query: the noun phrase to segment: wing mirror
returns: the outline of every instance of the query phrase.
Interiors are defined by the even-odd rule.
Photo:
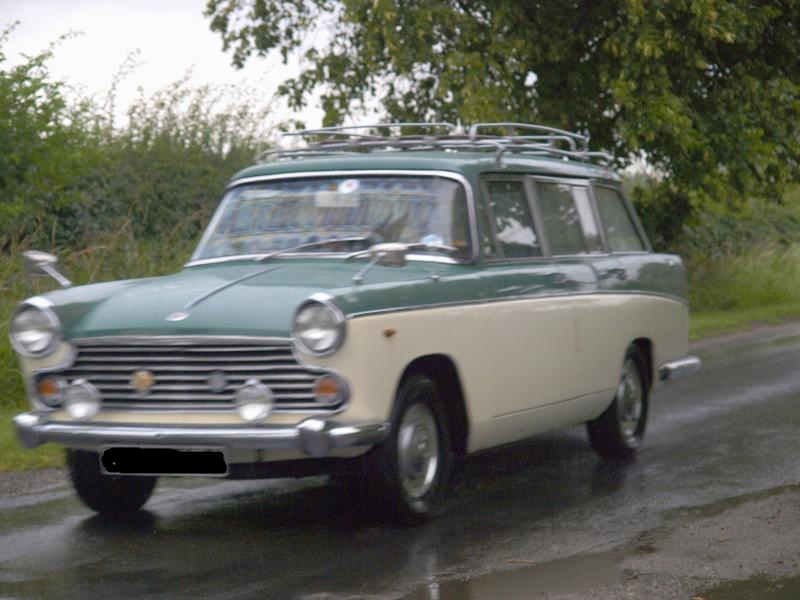
[[[406,265],[407,261],[406,257],[410,250],[410,245],[401,243],[376,243],[366,250],[357,252],[348,256],[346,260],[351,260],[357,258],[369,257],[369,263],[363,268],[353,277],[353,281],[358,285],[362,282],[365,274],[375,265],[394,267],[402,267]]]
[[[72,282],[58,271],[55,267],[58,261],[57,257],[52,254],[46,252],[35,250],[24,251],[23,255],[27,272],[34,276],[50,276],[60,284],[64,288],[72,286]]]
[[[370,247],[367,251],[375,260],[377,265],[393,267],[403,267],[407,264],[406,256],[409,251],[409,245],[401,243],[379,243]]]

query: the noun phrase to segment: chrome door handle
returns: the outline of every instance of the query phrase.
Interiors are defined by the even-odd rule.
[[[625,281],[628,277],[626,269],[621,267],[614,267],[608,269],[606,273],[610,277],[615,277],[621,281]]]
[[[547,275],[547,279],[553,284],[560,285],[566,283],[568,279],[565,273],[561,272],[552,272]]]

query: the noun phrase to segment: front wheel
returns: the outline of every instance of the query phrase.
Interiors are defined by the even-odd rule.
[[[103,474],[100,469],[100,461],[97,453],[80,450],[67,450],[67,463],[69,476],[74,488],[82,502],[91,509],[101,514],[112,516],[123,516],[137,511],[145,504],[152,494],[157,481],[157,477],[127,476],[115,476]]]
[[[615,398],[609,407],[597,418],[587,423],[587,427],[592,447],[601,457],[612,460],[632,461],[635,457],[636,451],[643,437],[647,421],[649,395],[645,375],[646,362],[637,348],[631,347],[627,351],[622,368]]]
[[[390,437],[364,457],[366,476],[366,493],[375,496],[389,512],[396,524],[408,526],[420,524],[442,511],[449,481],[452,463],[450,437],[446,422],[446,417],[434,381],[424,374],[414,374],[404,380],[398,390]]]

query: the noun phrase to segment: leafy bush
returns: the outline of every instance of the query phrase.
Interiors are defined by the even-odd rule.
[[[0,36],[0,245],[7,249],[12,245],[78,248],[90,242],[91,238],[128,225],[137,238],[155,238],[180,229],[186,237],[196,236],[208,218],[232,173],[249,164],[275,125],[270,119],[271,101],[262,99],[259,90],[236,86],[192,86],[189,75],[149,97],[142,96],[129,108],[125,124],[115,129],[110,113],[91,99],[77,97],[65,83],[52,79],[47,67],[55,46],[9,69],[2,48],[13,28],[7,28]],[[113,89],[106,105],[114,104]]]
[[[162,274],[177,270],[187,259],[231,175],[251,162],[274,126],[270,119],[271,102],[262,98],[258,90],[231,86],[193,86],[188,76],[149,97],[141,96],[130,108],[123,126],[116,128],[108,111],[91,99],[81,98],[64,83],[53,79],[47,68],[57,45],[10,68],[2,48],[12,31],[13,26],[0,33],[0,292],[0,403],[7,406],[23,404],[23,386],[17,370],[17,360],[7,340],[8,321],[18,300],[53,288],[48,279],[32,280],[23,270],[20,253],[33,247],[59,254],[65,272],[77,283]],[[107,105],[114,104],[113,89]]]

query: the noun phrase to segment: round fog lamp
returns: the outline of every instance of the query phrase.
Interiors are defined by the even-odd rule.
[[[265,385],[261,383],[256,379],[249,379],[241,389],[236,393],[236,408],[239,415],[244,421],[252,422],[256,422],[264,420],[271,414],[273,406],[273,399],[271,390]]]
[[[66,411],[74,420],[85,421],[92,419],[100,410],[100,394],[96,387],[89,383],[84,379],[78,379],[69,386],[64,393],[64,407]]]

